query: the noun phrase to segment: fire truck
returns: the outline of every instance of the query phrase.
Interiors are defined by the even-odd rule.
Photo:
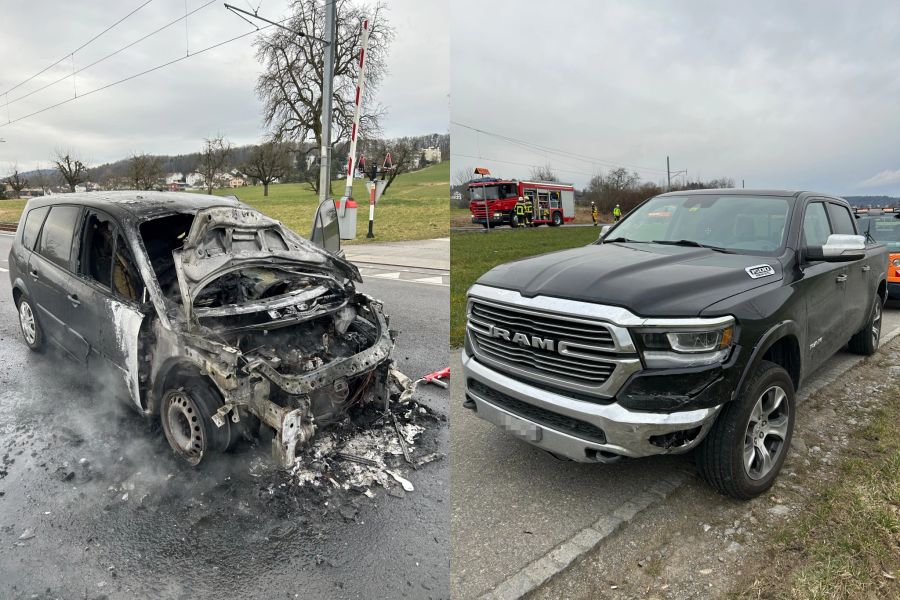
[[[485,228],[506,225],[513,227],[523,226],[529,223],[534,226],[545,224],[552,226],[559,226],[575,218],[574,185],[551,182],[509,180],[490,177],[487,169],[478,168],[474,171],[483,177],[470,181],[467,186],[473,223],[480,224]],[[520,197],[531,200],[532,214],[526,215],[524,224],[515,209]]]

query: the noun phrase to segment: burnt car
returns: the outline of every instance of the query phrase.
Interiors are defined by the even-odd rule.
[[[240,437],[257,434],[261,424],[274,430],[273,454],[285,467],[294,461],[297,447],[311,439],[318,429],[343,419],[351,407],[369,402],[386,402],[405,390],[406,379],[392,368],[393,338],[380,302],[356,291],[359,270],[342,256],[333,201],[320,204],[309,240],[236,199],[186,193],[125,191],[44,197],[29,200],[19,224],[8,262],[13,294],[25,343],[36,352],[52,342],[146,416],[159,416],[168,443],[186,462],[195,465],[211,452],[227,451]]]

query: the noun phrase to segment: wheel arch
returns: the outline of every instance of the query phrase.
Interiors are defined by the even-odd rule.
[[[163,395],[168,388],[175,387],[177,382],[193,378],[201,379],[208,383],[220,396],[224,396],[214,380],[204,374],[201,366],[183,357],[172,357],[164,362],[157,372],[149,391],[146,410],[147,414],[158,414]]]
[[[734,392],[734,399],[743,393],[747,382],[760,363],[765,360],[775,363],[787,371],[794,385],[795,391],[799,389],[803,376],[803,355],[801,350],[799,329],[795,321],[782,321],[765,332],[754,348]]]

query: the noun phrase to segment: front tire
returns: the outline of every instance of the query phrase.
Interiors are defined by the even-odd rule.
[[[851,352],[865,356],[869,356],[873,354],[877,351],[880,339],[883,309],[882,300],[881,296],[876,293],[869,317],[866,322],[866,325],[849,340],[848,347]]]
[[[209,382],[196,378],[188,381],[181,387],[169,389],[164,393],[160,407],[160,418],[165,437],[176,454],[192,466],[197,466],[209,453],[226,451],[232,442],[231,423],[227,418],[223,427],[217,427],[211,417],[223,403]]]
[[[790,446],[795,418],[795,392],[792,380],[785,369],[769,361],[762,361],[749,380],[742,395],[725,406],[706,437],[698,448],[697,461],[701,476],[719,492],[737,499],[749,500],[763,493],[771,487],[783,464]]]
[[[24,340],[29,349],[35,352],[41,352],[44,347],[44,335],[36,316],[34,308],[29,297],[23,294],[19,300],[17,308],[19,316],[20,329]]]

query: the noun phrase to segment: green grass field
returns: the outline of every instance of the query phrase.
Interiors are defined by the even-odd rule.
[[[420,170],[398,176],[375,208],[375,239],[369,240],[365,237],[368,224],[368,193],[363,180],[354,180],[353,195],[359,204],[357,216],[357,239],[349,243],[427,239],[447,236],[449,232],[449,191],[450,171],[449,160]],[[303,235],[309,234],[317,202],[317,196],[303,184],[277,184],[269,187],[269,197],[263,197],[263,186],[213,190],[216,195],[234,195],[266,214],[285,223],[288,227]],[[18,220],[26,200],[0,200],[0,221],[10,222]],[[339,197],[343,194],[345,180],[334,181],[332,192]]]
[[[599,229],[582,227],[570,228],[563,227],[558,228],[516,229],[502,228],[488,233],[469,233],[451,234],[451,345],[458,348],[463,342],[465,327],[465,294],[478,277],[494,266],[520,258],[589,244],[598,238]]]

